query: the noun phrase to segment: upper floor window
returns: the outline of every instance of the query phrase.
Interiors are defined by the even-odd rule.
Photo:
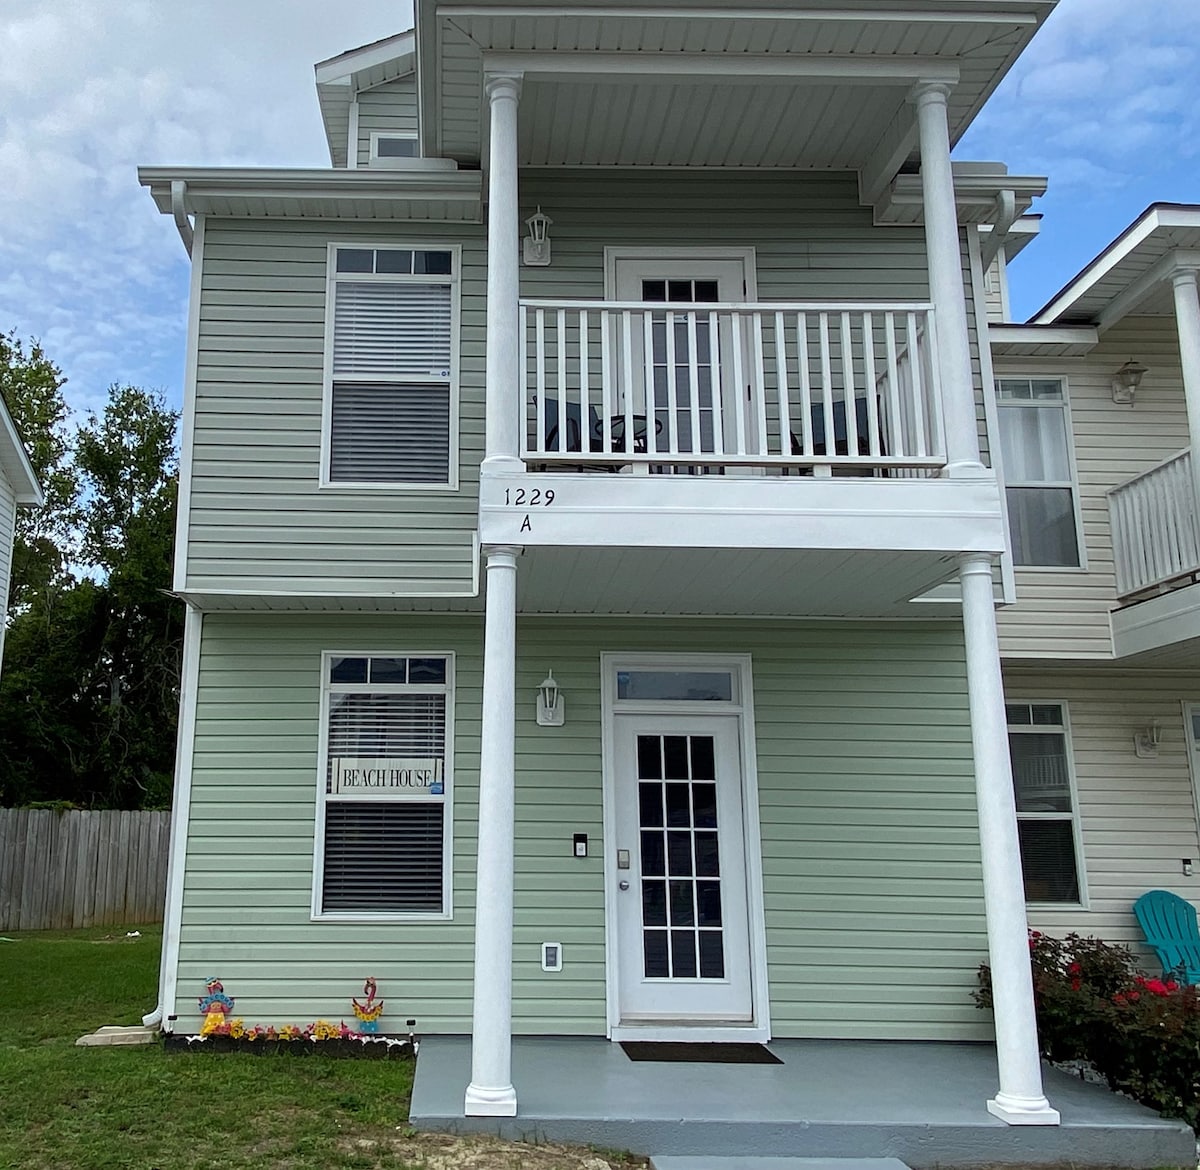
[[[1081,558],[1065,389],[1062,379],[1000,378],[997,383],[1000,435],[1014,563],[1021,566],[1079,567]]]
[[[335,485],[454,485],[456,474],[457,423],[454,399],[458,276],[456,251],[450,248],[372,247],[333,245],[330,250],[324,481]]]
[[[393,160],[419,157],[419,143],[415,134],[372,132],[370,136],[370,164],[375,165],[386,165]]]
[[[1011,702],[1006,704],[1008,735],[1015,792],[1021,859],[1026,898],[1030,903],[1082,903],[1078,846],[1077,810],[1072,779],[1065,704],[1053,702]]]

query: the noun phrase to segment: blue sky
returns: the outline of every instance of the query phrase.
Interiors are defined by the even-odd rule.
[[[99,406],[111,381],[158,387],[177,405],[181,396],[188,266],[170,218],[160,216],[134,175],[137,164],[322,166],[328,163],[313,86],[312,63],[411,24],[411,6],[399,0],[199,0],[187,5],[145,0],[0,0],[0,330],[38,337],[68,376],[68,400],[81,411]],[[1051,192],[1035,207],[1045,215],[1042,235],[1012,267],[1014,315],[1027,318],[1153,200],[1200,202],[1200,0],[1061,0],[1057,10],[960,145],[955,157],[1005,161],[1013,172],[1049,175]]]

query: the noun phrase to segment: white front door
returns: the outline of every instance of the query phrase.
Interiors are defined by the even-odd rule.
[[[643,1024],[697,1025],[744,1024],[753,1020],[738,716],[617,714],[614,720],[614,776],[616,875],[617,1008],[621,1027]]]

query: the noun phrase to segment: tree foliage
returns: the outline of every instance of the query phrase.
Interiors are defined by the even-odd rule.
[[[105,408],[74,427],[62,392],[63,376],[36,343],[25,347],[11,337],[0,337],[0,388],[25,440],[47,499],[44,508],[22,510],[19,518],[0,689],[0,806],[61,799],[85,807],[161,807],[170,800],[183,621],[182,604],[169,596],[178,469],[174,446],[177,416],[157,393],[132,386],[112,385]]]

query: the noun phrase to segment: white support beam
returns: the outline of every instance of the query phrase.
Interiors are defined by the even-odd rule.
[[[916,148],[918,139],[918,126],[911,107],[906,106],[898,110],[883,134],[872,156],[859,172],[859,200],[865,206],[874,206],[885,195],[900,168]]]
[[[1181,270],[1194,270],[1200,266],[1200,251],[1175,249],[1165,255],[1109,302],[1097,320],[1098,331],[1103,333],[1136,310],[1162,283],[1173,278]]]
[[[770,54],[662,52],[609,53],[584,51],[537,52],[492,51],[483,54],[483,73],[520,74],[528,81],[547,80],[584,83],[617,82],[636,76],[680,80],[689,78],[758,85],[767,82],[794,83],[805,80],[814,81],[911,85],[921,79],[956,85],[959,77],[959,64],[944,59],[879,55],[854,57]]]
[[[1059,1113],[1051,1108],[1043,1092],[1027,934],[1027,924],[996,623],[991,557],[970,552],[959,559],[965,643],[967,684],[975,772],[981,854],[1000,1091],[986,1104],[989,1112],[1011,1125],[1058,1125]]]

